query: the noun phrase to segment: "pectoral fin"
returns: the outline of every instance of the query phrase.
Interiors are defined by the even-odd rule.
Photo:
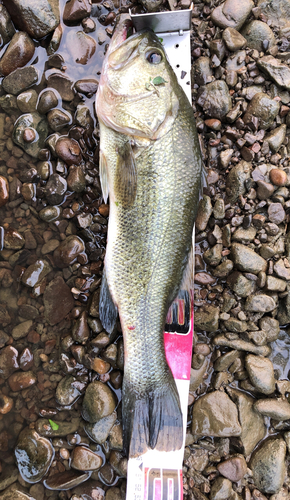
[[[103,152],[101,151],[100,150],[99,168],[99,172],[101,185],[104,202],[107,203],[109,192],[108,176],[107,171],[107,163],[106,158]]]
[[[100,315],[100,319],[103,326],[106,331],[111,334],[113,331],[117,318],[118,312],[117,308],[114,303],[109,289],[106,276],[106,272],[105,268],[104,268],[101,286],[100,295],[99,307]]]
[[[136,196],[137,188],[137,173],[135,161],[135,157],[130,144],[127,141],[118,151],[118,156],[116,173],[115,186],[114,185],[115,191],[116,200],[126,207],[130,207],[134,202]]]

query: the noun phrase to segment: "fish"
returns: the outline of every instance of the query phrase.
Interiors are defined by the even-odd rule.
[[[134,33],[129,15],[121,15],[112,37],[103,64],[96,100],[96,109],[100,133],[100,149],[99,168],[102,191],[105,203],[109,196],[110,206],[106,252],[100,294],[100,319],[106,331],[112,333],[119,313],[124,341],[124,373],[122,389],[122,419],[124,448],[130,457],[136,457],[151,449],[162,451],[173,451],[181,448],[183,441],[183,423],[179,396],[175,381],[166,360],[164,345],[164,328],[168,309],[178,293],[187,273],[189,257],[192,252],[192,235],[199,197],[202,163],[193,110],[168,60],[160,39],[150,29]]]

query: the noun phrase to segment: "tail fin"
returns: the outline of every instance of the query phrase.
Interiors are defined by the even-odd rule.
[[[123,432],[124,446],[127,453],[130,457],[136,457],[146,452],[148,448],[156,449],[160,451],[173,451],[181,448],[183,440],[183,423],[178,392],[175,382],[170,372],[167,383],[160,387],[153,389],[144,394],[139,394],[125,379],[123,384],[122,399],[122,408]]]

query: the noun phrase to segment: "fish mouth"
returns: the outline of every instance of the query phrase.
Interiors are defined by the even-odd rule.
[[[122,14],[117,17],[117,19],[110,44],[110,53],[120,47],[127,39],[133,35],[133,23],[131,18],[129,14]]]

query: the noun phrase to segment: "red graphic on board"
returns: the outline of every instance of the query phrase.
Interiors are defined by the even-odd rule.
[[[183,500],[183,491],[182,470],[171,469],[145,468],[144,473],[144,500]]]

